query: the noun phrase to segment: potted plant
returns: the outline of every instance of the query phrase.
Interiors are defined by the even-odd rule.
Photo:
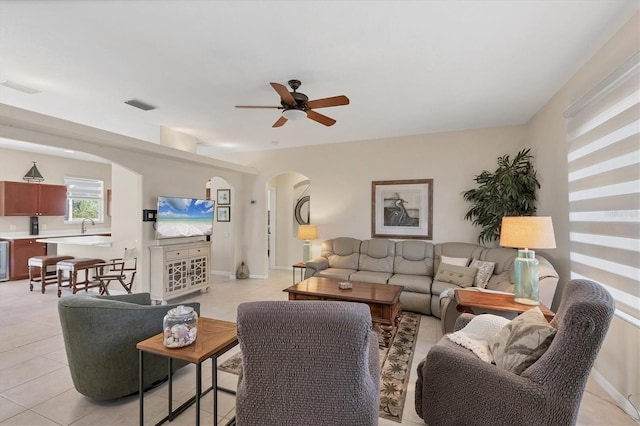
[[[477,240],[481,244],[499,239],[501,222],[503,216],[527,216],[535,214],[536,210],[537,189],[541,187],[536,176],[536,172],[531,161],[533,157],[530,153],[530,149],[522,149],[512,160],[507,154],[498,158],[498,168],[492,173],[485,170],[474,178],[479,187],[463,192],[464,201],[469,201],[472,205],[465,215],[465,220],[471,220],[473,224],[483,228]]]

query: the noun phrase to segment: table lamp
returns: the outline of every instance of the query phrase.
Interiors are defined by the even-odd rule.
[[[514,217],[502,217],[500,240],[500,246],[518,248],[518,257],[514,260],[515,280],[515,302],[530,305],[539,305],[539,284],[538,261],[535,257],[535,251],[529,249],[547,249],[556,248],[556,245],[551,217],[527,216],[518,216]]]
[[[297,239],[304,240],[303,257],[303,262],[308,262],[311,258],[311,241],[309,240],[317,239],[318,236],[317,231],[317,225],[298,225],[298,234]]]

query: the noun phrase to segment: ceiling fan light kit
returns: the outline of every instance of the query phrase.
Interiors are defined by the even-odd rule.
[[[349,105],[349,99],[343,95],[309,101],[308,97],[304,94],[297,91],[301,84],[301,80],[289,80],[288,84],[292,89],[291,93],[284,85],[273,82],[269,83],[280,96],[280,102],[281,106],[255,106],[237,105],[236,108],[244,108],[279,109],[283,110],[282,116],[274,123],[272,127],[280,127],[285,124],[288,120],[297,120],[305,117],[317,122],[326,126],[331,126],[336,123],[336,120],[317,112],[313,109],[345,105]]]
[[[307,113],[305,111],[298,109],[289,109],[283,111],[282,116],[283,116],[288,120],[295,120],[302,119],[307,117]]]

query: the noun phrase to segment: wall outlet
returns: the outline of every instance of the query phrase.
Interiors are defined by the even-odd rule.
[[[10,225],[10,231],[15,231],[16,229],[16,225]]]

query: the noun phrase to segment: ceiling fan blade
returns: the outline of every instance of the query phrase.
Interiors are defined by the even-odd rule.
[[[234,106],[237,108],[251,108],[270,109],[283,109],[283,107],[281,106],[255,106],[239,105]]]
[[[320,108],[337,106],[348,105],[350,101],[346,96],[342,95],[338,96],[320,99],[309,101],[307,103],[307,107],[313,109]]]
[[[280,127],[285,124],[288,120],[283,116],[281,116],[273,125],[272,127]]]
[[[307,110],[307,117],[326,126],[331,126],[337,122],[333,119],[324,115],[318,113],[312,110]]]
[[[284,102],[290,105],[296,105],[296,101],[288,90],[287,87],[281,84],[272,82],[270,84],[279,95]]]

